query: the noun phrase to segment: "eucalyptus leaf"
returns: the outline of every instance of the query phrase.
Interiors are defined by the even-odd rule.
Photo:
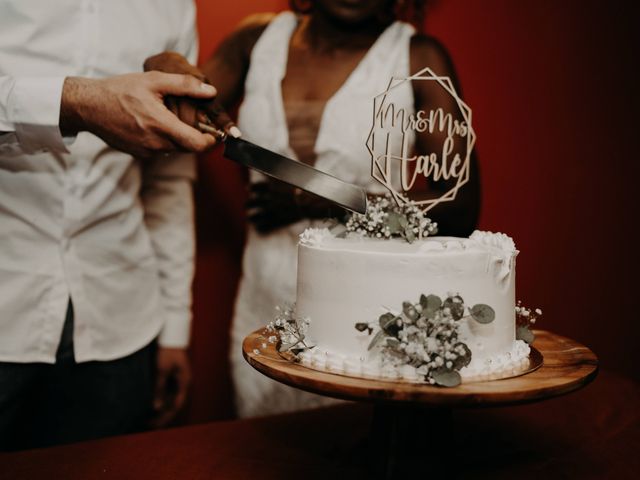
[[[407,358],[405,353],[391,348],[387,348],[385,351],[385,355],[389,356],[402,362],[403,363],[405,363]]]
[[[387,337],[386,342],[386,346],[392,348],[396,348],[400,345],[400,341],[396,338],[392,337]]]
[[[398,336],[400,331],[403,327],[399,326],[397,320],[400,320],[400,317],[397,317],[394,321],[390,322],[385,326],[384,331],[387,335],[391,336],[396,337]]]
[[[429,308],[428,307],[428,298],[426,295],[422,294],[421,294],[419,302],[423,309]]]
[[[390,322],[395,321],[395,315],[390,312],[387,312],[379,317],[379,324],[382,329],[386,328],[386,327]]]
[[[443,308],[449,308],[451,315],[454,320],[460,320],[464,315],[464,302],[462,298],[458,295],[452,297],[448,297],[443,303]]]
[[[361,332],[365,332],[364,331],[369,329],[369,327],[368,323],[360,322],[359,322],[355,324],[356,331],[357,330]]]
[[[535,336],[528,326],[524,325],[518,325],[516,328],[516,339],[523,340],[528,344],[532,344],[535,340]]]
[[[446,387],[454,387],[460,385],[461,381],[460,375],[457,371],[444,369],[437,369],[431,374],[431,378],[437,383],[435,384]]]
[[[410,243],[412,243],[416,240],[416,236],[411,227],[407,227],[406,229],[405,227],[404,235],[405,239]]]
[[[403,301],[403,312],[406,317],[413,321],[417,320],[419,318],[419,314],[413,304],[409,302],[405,301],[404,303]]]
[[[385,334],[384,330],[379,330],[372,339],[370,343],[369,344],[368,349],[369,351],[376,347],[379,342],[384,338],[385,338]]]
[[[345,238],[348,232],[346,225],[345,225],[341,223],[337,223],[331,227],[330,231],[335,237],[340,238]]]
[[[476,304],[471,308],[470,312],[472,317],[478,322],[482,324],[487,324],[492,322],[495,318],[495,310],[491,307],[485,304]]]
[[[425,364],[424,360],[423,360],[415,358],[408,363],[411,367],[418,368]]]
[[[379,321],[381,329],[388,335],[393,336],[397,336],[400,330],[400,326],[397,325],[398,320],[402,320],[398,317],[389,312],[380,317]]]
[[[398,234],[405,228],[401,224],[401,218],[404,218],[399,213],[391,211],[387,215],[386,224],[389,229],[391,234],[394,235]]]
[[[279,343],[277,346],[278,353],[279,352],[287,352],[291,350],[296,344],[291,344]]]
[[[423,295],[420,298],[420,302],[423,308],[423,309],[434,310],[439,309],[442,305],[442,299],[436,295],[431,294],[427,296]]]
[[[459,355],[453,362],[455,370],[458,370],[466,366],[471,362],[472,356],[472,352],[465,343],[460,342],[454,345],[454,351],[461,347],[466,351],[463,355]]]

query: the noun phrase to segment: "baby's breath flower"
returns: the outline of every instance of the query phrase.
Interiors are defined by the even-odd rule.
[[[437,233],[437,223],[433,222],[413,203],[398,205],[389,194],[382,196],[373,196],[369,198],[366,214],[352,214],[346,221],[346,230],[363,236],[378,238],[402,237],[411,242],[418,238],[423,238]]]
[[[533,310],[523,306],[521,301],[517,301],[515,309],[516,317],[516,338],[530,343],[534,340],[535,336],[531,331],[531,327],[536,324],[538,317],[542,316],[542,311],[539,307]]]
[[[305,335],[311,320],[307,317],[301,318],[296,315],[294,306],[286,306],[278,306],[275,308],[276,312],[276,316],[275,320],[269,323],[258,339],[260,341],[259,348],[254,349],[254,353],[264,350],[268,347],[268,344],[275,344],[280,352],[292,352],[295,356],[302,351],[313,347],[305,339]]]

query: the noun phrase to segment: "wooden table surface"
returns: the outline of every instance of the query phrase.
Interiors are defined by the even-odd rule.
[[[220,422],[112,438],[39,450],[0,454],[0,479],[22,480],[41,479],[87,480],[100,479],[259,479],[372,479],[366,468],[367,435],[371,419],[371,405],[346,403],[340,406],[308,412],[251,420]],[[454,420],[457,433],[453,447],[456,462],[451,466],[452,478],[531,479],[579,478],[616,479],[636,478],[640,467],[640,385],[605,369],[593,383],[575,393],[538,403],[517,406],[454,410]],[[416,462],[422,472],[429,468]]]

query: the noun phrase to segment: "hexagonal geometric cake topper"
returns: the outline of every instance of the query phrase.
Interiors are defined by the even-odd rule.
[[[405,79],[392,78],[386,90],[374,98],[373,123],[366,144],[372,158],[372,176],[388,189],[399,205],[410,203],[420,206],[425,213],[441,202],[455,200],[458,190],[469,180],[470,158],[476,138],[471,122],[472,118],[471,109],[458,95],[449,77],[439,76],[428,67]],[[458,106],[463,121],[455,120],[451,113],[446,113],[440,108],[427,112],[421,111],[408,115],[404,107],[399,108],[392,100],[395,93],[411,87],[411,81],[428,81],[435,82],[453,98]],[[408,193],[420,174],[427,178],[435,180],[452,178],[456,180],[455,185],[438,198],[415,200],[409,198]],[[414,135],[418,132],[432,132],[446,133],[441,156],[434,152],[424,155],[412,154],[409,150]],[[466,140],[466,149],[464,159],[460,158],[459,153],[455,153],[453,160],[448,157],[453,151],[453,140],[456,136]],[[413,172],[409,173],[411,164],[415,165]],[[414,98],[406,95],[403,98]]]

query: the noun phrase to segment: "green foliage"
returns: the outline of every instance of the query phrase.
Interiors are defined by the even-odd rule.
[[[282,353],[289,353],[293,355],[294,359],[303,351],[313,348],[313,344],[306,339],[306,332],[310,323],[309,319],[296,316],[294,304],[290,306],[286,305],[281,307],[275,307],[278,313],[275,319],[268,324],[262,332],[260,339],[264,349],[269,344],[273,344],[277,350]]]
[[[431,374],[431,378],[434,380],[437,385],[445,387],[453,387],[457,386],[461,384],[461,379],[460,375],[457,371],[453,370],[443,369],[437,369]]]
[[[400,342],[397,338],[393,337],[387,337],[386,340],[386,345],[394,349],[399,347],[400,346]]]
[[[410,244],[419,238],[423,238],[437,233],[437,223],[431,221],[418,206],[413,203],[398,205],[390,195],[382,196],[370,196],[368,201],[367,212],[363,214],[354,213],[347,220],[345,225],[346,231],[356,233],[368,237],[384,239],[397,238],[403,238]]]
[[[358,331],[363,332],[366,330],[367,330],[370,328],[368,324],[366,323],[360,322],[355,324],[355,327]]]
[[[414,305],[409,302],[405,301],[404,303],[403,301],[403,313],[409,320],[414,321],[418,319],[420,315]]]
[[[493,308],[485,304],[476,304],[470,309],[470,313],[473,318],[478,322],[482,324],[487,324],[492,322],[495,318],[495,312]]]
[[[454,320],[459,320],[463,318],[465,309],[464,302],[461,296],[457,295],[452,297],[448,297],[443,303],[443,307],[449,309],[451,315]]]
[[[425,318],[430,319],[434,318],[435,314],[441,307],[443,302],[442,302],[441,298],[435,295],[431,294],[427,296],[423,294],[420,298],[420,304],[423,310],[422,313]]]
[[[407,301],[403,302],[401,316],[388,312],[380,316],[376,325],[372,323],[357,323],[355,326],[358,331],[376,331],[369,345],[369,350],[379,348],[383,358],[397,366],[408,365],[414,367],[419,374],[424,376],[426,382],[447,387],[459,385],[461,380],[458,371],[471,363],[472,353],[465,343],[458,341],[459,320],[467,318],[483,323],[488,323],[495,318],[495,312],[490,306],[483,304],[474,305],[465,317],[466,308],[461,295],[451,295],[443,301],[440,296],[422,294],[417,304]]]
[[[535,340],[535,336],[531,330],[528,325],[516,325],[516,339],[524,341],[528,344],[532,344]]]
[[[385,337],[386,332],[382,329],[380,329],[374,336],[370,343],[369,342],[368,349],[369,351],[376,347],[380,341],[382,341]]]
[[[382,329],[386,329],[388,325],[395,321],[396,318],[394,314],[387,312],[379,317],[379,324]]]
[[[392,236],[396,236],[401,234],[404,230],[407,224],[407,220],[405,216],[395,211],[392,211],[387,214],[386,225],[390,232]]]
[[[516,315],[516,338],[524,341],[529,344],[533,343],[535,339],[535,336],[531,330],[538,319],[542,314],[542,310],[538,308],[532,309],[526,307],[522,305],[521,301],[518,301],[515,309]]]

